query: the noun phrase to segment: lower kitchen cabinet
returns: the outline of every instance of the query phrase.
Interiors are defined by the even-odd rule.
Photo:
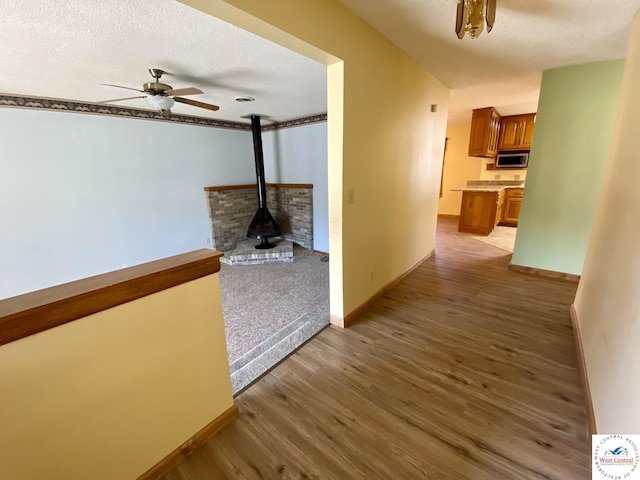
[[[462,201],[458,231],[462,232],[475,233],[487,235],[491,232],[502,217],[505,200],[505,190],[498,192],[474,191],[463,191]]]
[[[506,197],[502,217],[501,215],[500,225],[513,226],[517,226],[522,202],[523,190],[522,188],[515,188],[506,190]]]

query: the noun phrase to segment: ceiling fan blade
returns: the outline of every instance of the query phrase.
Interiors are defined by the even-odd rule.
[[[457,7],[457,9],[455,31],[457,35],[460,39],[465,35],[462,32],[462,36],[460,35],[463,30],[463,12],[464,8],[463,4],[463,0],[458,0]]]
[[[142,90],[140,90],[136,88],[133,88],[119,85],[104,83],[99,84],[101,85],[108,86],[125,89],[131,90],[139,92],[145,92]]]
[[[126,97],[122,98],[112,99],[98,102],[98,103],[103,104],[121,101],[127,100],[131,100],[136,99],[146,98],[146,94],[142,96]]]
[[[180,103],[215,111],[219,110],[219,106],[215,105],[184,98],[178,97],[173,97],[174,101]]]
[[[461,39],[465,36],[465,31],[464,27],[466,22],[466,17],[465,13],[464,0],[458,0],[457,8],[456,23],[455,31],[459,39]]]
[[[180,95],[192,95],[203,94],[203,92],[197,88],[193,87],[188,88],[166,90],[164,93],[171,96]]]
[[[164,118],[169,119],[171,116],[171,111],[168,109],[163,109],[165,110],[160,110],[160,112],[163,116]]]
[[[491,32],[495,21],[496,13],[496,0],[488,0],[487,3],[486,17],[487,27],[487,33]]]

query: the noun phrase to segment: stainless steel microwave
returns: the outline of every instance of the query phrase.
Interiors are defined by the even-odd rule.
[[[498,154],[495,164],[495,168],[527,168],[528,164],[529,155],[528,151],[523,153],[506,153]]]

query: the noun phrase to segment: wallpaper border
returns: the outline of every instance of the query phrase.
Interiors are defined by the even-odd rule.
[[[182,114],[173,114],[168,119],[156,111],[143,109],[61,99],[5,94],[0,94],[0,107],[42,110],[62,112],[91,114],[167,122],[218,128],[242,130],[251,130],[250,124]],[[327,114],[325,113],[279,122],[262,124],[262,130],[267,131],[300,126],[327,121]]]

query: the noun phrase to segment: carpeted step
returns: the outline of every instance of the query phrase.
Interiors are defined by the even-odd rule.
[[[329,325],[329,319],[314,319],[309,314],[304,314],[249,351],[230,365],[232,388],[234,396],[238,394],[318,333]]]

